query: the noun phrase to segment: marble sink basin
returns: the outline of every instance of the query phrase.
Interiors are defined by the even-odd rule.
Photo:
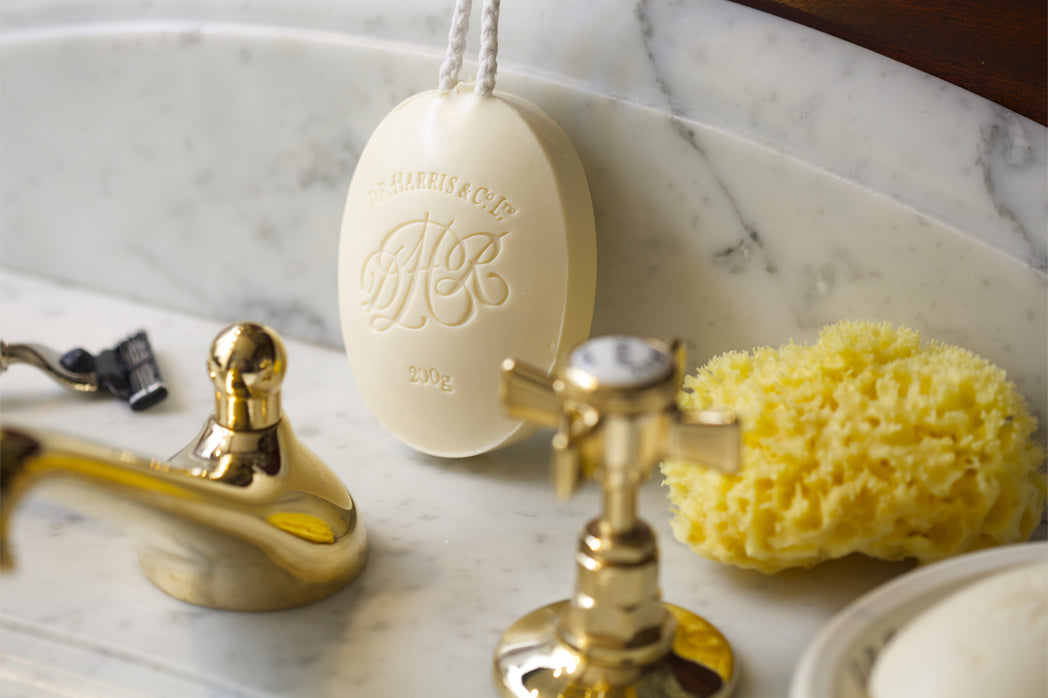
[[[548,481],[549,431],[509,448],[470,459],[444,460],[422,455],[395,441],[375,422],[355,388],[343,352],[298,340],[286,340],[289,370],[283,385],[283,406],[299,437],[346,482],[368,531],[371,552],[365,570],[347,588],[325,600],[298,609],[267,613],[220,612],[191,606],[157,591],[139,569],[133,536],[104,522],[78,517],[45,492],[30,496],[12,516],[10,534],[17,568],[0,579],[0,691],[6,698],[63,695],[102,697],[183,698],[366,695],[492,696],[491,658],[501,633],[523,613],[571,594],[577,532],[600,508],[596,487],[586,487],[566,504],[555,500]],[[146,325],[171,395],[163,403],[137,414],[118,400],[71,395],[28,366],[14,366],[0,378],[0,404],[5,422],[66,430],[148,455],[169,456],[196,433],[212,405],[211,385],[203,365],[208,345],[224,323],[6,270],[0,278],[4,331],[57,346],[73,330],[89,348],[111,342],[104,318]],[[728,568],[696,556],[672,539],[667,493],[656,480],[641,488],[640,511],[659,536],[663,597],[710,619],[730,638],[742,668],[739,697],[785,696],[792,670],[805,644],[832,616],[870,589],[913,567],[856,557],[773,577]]]
[[[357,157],[377,122],[405,97],[436,86],[453,0],[330,4],[323,0],[253,2],[6,0],[0,10],[0,331],[7,340],[101,347],[135,326],[147,328],[172,391],[155,413],[132,415],[123,405],[72,398],[33,374],[6,373],[0,383],[2,419],[62,428],[152,455],[171,455],[195,432],[211,407],[202,355],[218,327],[242,318],[271,323],[290,343],[286,409],[302,438],[346,479],[374,539],[374,555],[359,582],[326,602],[281,614],[241,615],[195,609],[160,595],[138,573],[131,539],[40,499],[26,503],[13,533],[20,571],[0,581],[0,677],[5,695],[337,695],[490,695],[489,656],[502,629],[522,612],[569,594],[574,532],[597,509],[594,491],[558,505],[546,486],[547,435],[478,459],[443,461],[415,454],[381,431],[360,400],[341,351],[335,261],[342,206]],[[822,325],[846,318],[906,323],[928,339],[963,345],[1006,369],[1043,423],[1048,412],[1048,129],[989,101],[859,47],[727,1],[615,0],[581,3],[536,0],[502,5],[497,88],[522,95],[550,113],[571,137],[585,168],[596,213],[599,269],[593,333],[624,332],[685,339],[694,365],[722,351],[813,340]],[[792,665],[823,622],[867,590],[909,568],[856,559],[771,578],[723,569],[692,555],[670,537],[665,493],[652,482],[642,504],[662,539],[665,598],[710,616],[736,645],[744,666],[740,697],[786,696]],[[475,26],[468,55],[480,46]]]

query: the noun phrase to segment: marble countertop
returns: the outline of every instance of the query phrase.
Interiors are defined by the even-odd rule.
[[[151,586],[138,569],[133,537],[103,521],[82,518],[43,495],[30,495],[10,519],[16,570],[0,580],[0,673],[5,697],[53,695],[69,689],[90,696],[492,696],[490,661],[495,644],[506,626],[531,609],[566,597],[572,589],[575,534],[600,506],[592,485],[564,504],[556,501],[547,480],[548,431],[507,449],[470,459],[444,460],[424,456],[400,444],[376,424],[355,388],[342,351],[288,339],[289,369],[284,386],[284,409],[301,439],[336,471],[353,494],[369,533],[372,554],[362,576],[334,597],[299,609],[272,613],[234,613],[201,609],[170,598]],[[205,364],[207,347],[224,324],[4,269],[0,278],[0,331],[6,341],[33,341],[64,349],[76,344],[97,352],[137,327],[147,329],[171,394],[163,404],[136,414],[118,400],[67,393],[30,366],[13,365],[0,380],[0,402],[4,423],[51,427],[152,456],[172,455],[194,435],[213,406]],[[786,696],[792,669],[808,641],[833,614],[868,590],[911,568],[906,564],[852,558],[774,576],[728,568],[695,556],[671,537],[666,491],[654,480],[643,488],[641,511],[660,536],[663,598],[706,616],[731,640],[741,663],[740,698]]]
[[[596,0],[584,3],[530,0],[501,3],[497,88],[525,97],[553,116],[571,138],[586,171],[596,219],[598,269],[593,331],[682,337],[697,362],[724,351],[815,339],[819,327],[843,318],[905,323],[929,339],[963,345],[1007,370],[1041,417],[1048,413],[1048,166],[1048,129],[967,91],[839,39],[725,0]],[[380,119],[409,95],[436,87],[454,0],[404,0],[393,13],[387,0],[206,0],[7,0],[0,8],[0,109],[0,240],[6,266],[211,317],[257,317],[286,335],[340,347],[335,259],[343,204],[358,155]],[[476,1],[462,77],[471,76],[479,47],[480,3]]]

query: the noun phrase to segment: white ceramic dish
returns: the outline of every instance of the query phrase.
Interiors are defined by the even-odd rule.
[[[896,631],[933,602],[982,577],[1007,568],[1040,561],[1048,562],[1048,542],[1038,541],[971,553],[910,572],[870,592],[846,608],[827,623],[806,648],[794,672],[790,690],[790,698],[868,698],[866,684],[873,665],[881,650]]]

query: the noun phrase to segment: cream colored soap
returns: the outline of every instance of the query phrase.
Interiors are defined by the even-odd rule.
[[[877,659],[869,680],[870,698],[986,698],[992,696],[1006,696],[1010,698],[1043,698],[1048,687],[1048,666],[1045,653],[1048,646],[1048,560],[998,573],[967,586],[933,606],[899,631]]]
[[[498,400],[499,363],[510,356],[548,370],[589,333],[595,289],[595,234],[591,202],[582,166],[564,131],[536,106],[510,95],[476,96],[471,85],[461,84],[451,91],[418,93],[398,106],[380,123],[360,157],[347,197],[339,250],[339,301],[344,341],[358,388],[379,422],[405,443],[428,454],[457,457],[483,453],[528,435],[534,428],[503,416]]]

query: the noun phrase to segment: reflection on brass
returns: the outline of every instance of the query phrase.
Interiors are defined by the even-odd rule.
[[[650,696],[721,698],[733,694],[738,674],[729,644],[711,624],[692,613],[662,601],[658,583],[657,548],[653,530],[636,515],[637,489],[661,460],[669,456],[689,459],[730,473],[738,469],[740,430],[731,413],[681,413],[675,404],[683,374],[683,353],[679,345],[625,336],[590,339],[572,352],[567,368],[553,378],[511,359],[503,363],[501,398],[509,415],[557,427],[552,456],[553,485],[560,496],[570,496],[581,479],[595,479],[603,489],[603,513],[584,527],[578,540],[576,586],[572,598],[543,607],[521,618],[506,631],[495,651],[494,676],[498,690],[507,698],[620,698]]]
[[[287,366],[285,347],[275,332],[258,324],[228,326],[213,342],[207,365],[215,388],[216,409],[198,436],[166,463],[50,432],[6,425],[0,434],[0,493],[0,563],[10,568],[11,558],[7,539],[10,517],[23,493],[38,483],[49,482],[70,506],[101,518],[119,519],[139,541],[139,558],[146,577],[168,594],[193,604],[226,610],[274,610],[302,605],[326,597],[344,586],[360,572],[367,555],[366,533],[351,496],[332,471],[296,438],[281,408],[280,388]]]

